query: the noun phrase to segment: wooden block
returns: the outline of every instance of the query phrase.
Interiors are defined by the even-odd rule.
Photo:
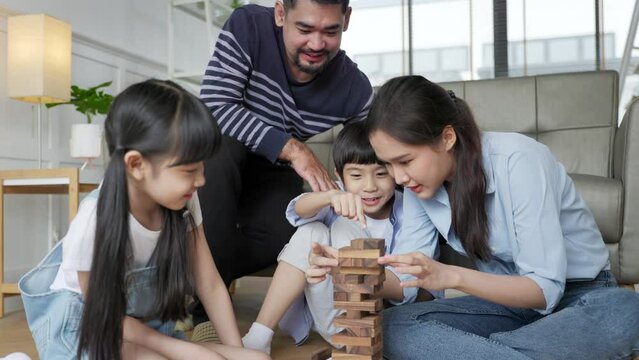
[[[383,310],[383,304],[382,299],[376,298],[378,299],[369,299],[358,302],[342,301],[334,301],[334,307],[338,309],[363,311],[376,312]]]
[[[369,347],[353,346],[346,346],[346,353],[353,354],[368,355],[372,355],[382,351],[383,347],[383,345],[381,341]]]
[[[349,301],[349,294],[344,292],[334,292],[333,295],[333,300],[336,301]]]
[[[348,335],[352,336],[365,337],[370,337],[381,336],[382,331],[382,327],[380,325],[379,327],[371,328],[360,328],[356,327],[348,328],[345,329]],[[354,319],[352,320],[356,320],[358,319]]]
[[[337,334],[336,334],[331,337],[331,342],[334,344],[344,345],[349,346],[370,347],[374,346],[382,341],[381,336],[377,337],[365,337],[349,336],[346,331],[343,331]]]
[[[356,284],[343,284],[335,283],[334,286],[335,291],[345,292],[349,292],[365,294],[373,294],[380,290],[382,286],[378,285]]]
[[[374,268],[358,267],[340,267],[338,271],[339,274],[351,274],[372,275],[379,275],[383,273],[384,272],[384,268],[382,266],[378,266]]]
[[[338,258],[345,258],[368,259],[376,259],[382,256],[383,251],[379,249],[361,249],[363,250],[344,248],[338,249]]]
[[[360,284],[364,283],[365,277],[365,275],[351,274],[338,274],[340,273],[334,275],[333,278],[333,283],[336,284]]]
[[[344,351],[334,349],[332,353],[332,359],[343,360],[381,360],[383,359],[381,351],[373,355],[348,354]]]
[[[355,302],[360,302],[364,300],[369,299],[369,297],[367,294],[355,293],[348,293],[348,301]]]
[[[380,266],[377,261],[377,258],[372,259],[352,258],[350,261],[351,267],[368,267],[366,268],[376,267]],[[347,265],[342,265],[345,266],[349,266]]]
[[[385,272],[383,272],[379,275],[364,275],[363,278],[363,283],[369,285],[382,285],[385,280]],[[337,274],[340,275],[344,275],[342,274]]]
[[[368,312],[349,309],[347,310],[346,311],[346,317],[349,319],[360,319],[368,315]]]
[[[334,319],[333,323],[336,327],[347,328],[381,328],[382,322],[382,315],[368,315],[360,319],[349,319],[343,314],[338,316]]]
[[[354,261],[357,259],[349,258],[339,258],[338,256],[338,265],[341,267],[351,267],[355,266]]]
[[[311,360],[326,360],[330,358],[332,353],[332,349],[328,347],[324,348],[323,348],[316,351],[311,354]]]
[[[356,249],[378,249],[384,251],[385,247],[385,241],[386,240],[382,239],[360,238],[351,240],[351,248]]]

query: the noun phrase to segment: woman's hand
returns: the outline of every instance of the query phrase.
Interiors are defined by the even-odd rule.
[[[329,192],[330,202],[331,206],[336,214],[352,220],[358,221],[364,229],[366,226],[366,222],[363,209],[363,204],[360,196],[349,192],[345,192],[337,190]]]
[[[386,255],[379,258],[378,263],[382,265],[389,265],[395,268],[398,273],[414,275],[416,279],[399,283],[403,287],[417,287],[434,290],[442,290],[456,287],[459,279],[454,267],[449,265],[443,264],[430,258],[419,252],[413,252],[408,254],[394,255]]]
[[[321,282],[325,280],[327,274],[331,272],[334,267],[338,266],[338,250],[329,246],[323,246],[315,242],[311,242],[311,250],[309,254],[309,262],[310,266],[306,271],[306,278],[308,283],[313,284]]]

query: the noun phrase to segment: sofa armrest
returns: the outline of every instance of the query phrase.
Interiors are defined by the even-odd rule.
[[[620,180],[624,188],[622,237],[619,243],[618,254],[619,269],[616,273],[618,281],[623,284],[632,284],[639,283],[639,99],[635,99],[629,106],[615,137],[613,172],[614,178]]]
[[[622,237],[623,217],[623,187],[622,182],[618,179],[613,179],[601,176],[578,174],[570,174],[571,177],[578,191],[587,204],[593,214],[598,227],[606,243],[618,243]]]

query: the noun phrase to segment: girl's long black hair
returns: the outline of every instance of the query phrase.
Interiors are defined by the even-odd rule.
[[[127,280],[125,274],[130,267],[133,256],[129,224],[129,204],[124,156],[127,151],[137,150],[146,158],[164,155],[176,157],[172,166],[200,162],[213,156],[220,144],[221,137],[219,129],[208,109],[194,96],[175,83],[169,81],[149,80],[129,87],[115,98],[105,122],[105,135],[111,160],[106,170],[98,201],[94,252],[79,334],[78,357],[87,356],[91,359],[109,360],[121,358],[123,322],[127,307]],[[154,311],[148,316],[163,321],[183,319],[187,316],[186,297],[193,294],[193,284],[187,254],[187,226],[194,221],[182,211],[175,211],[164,208],[164,224],[151,260],[156,269],[154,284],[157,294],[156,299],[146,299],[154,302]]]
[[[440,141],[443,129],[450,125],[455,131],[457,140],[453,150],[456,161],[456,174],[450,186],[450,194],[452,213],[452,225],[469,257],[474,260],[488,261],[492,258],[488,244],[488,222],[485,207],[485,197],[486,181],[483,166],[480,131],[466,102],[421,76],[404,76],[391,79],[381,87],[371,107],[366,124],[369,135],[378,130],[383,132],[403,143],[414,145],[433,145]]]

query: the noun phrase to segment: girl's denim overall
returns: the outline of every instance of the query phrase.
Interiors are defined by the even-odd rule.
[[[28,324],[36,345],[40,359],[75,359],[77,351],[79,328],[83,310],[83,299],[80,294],[67,290],[50,290],[62,261],[63,242],[59,242],[35,268],[30,271],[19,280],[19,287],[24,305]],[[150,312],[155,298],[155,290],[152,285],[152,277],[155,267],[147,267],[127,272],[129,286],[127,292],[127,315],[138,318],[142,318]],[[147,325],[167,335],[179,338],[184,338],[184,333],[174,331],[174,322],[160,323],[157,319],[147,323]]]

